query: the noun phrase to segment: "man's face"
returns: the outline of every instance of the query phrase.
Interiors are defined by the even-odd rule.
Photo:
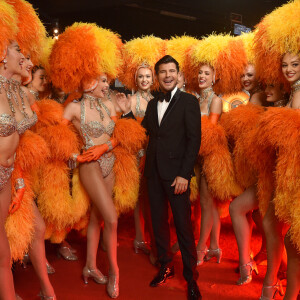
[[[162,64],[159,67],[157,78],[158,79],[161,90],[164,92],[172,91],[175,87],[177,85],[178,77],[178,71],[177,71],[175,63],[171,62],[170,63]]]

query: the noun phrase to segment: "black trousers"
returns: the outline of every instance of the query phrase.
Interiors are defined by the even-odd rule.
[[[174,193],[174,187],[171,187],[172,181],[162,180],[159,176],[156,165],[151,177],[147,178],[147,182],[153,230],[157,248],[159,262],[163,266],[172,264],[173,255],[170,250],[170,231],[168,219],[168,202],[169,200],[172,212],[183,263],[183,275],[187,282],[197,279],[198,273],[196,270],[197,259],[197,255],[191,220],[191,207],[189,197],[190,191],[189,187],[185,193],[176,195]]]

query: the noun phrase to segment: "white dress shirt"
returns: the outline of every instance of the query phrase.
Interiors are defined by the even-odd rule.
[[[177,90],[177,86],[172,90],[171,95],[171,97],[169,102],[163,101],[162,102],[158,101],[157,106],[158,118],[158,122],[160,126],[160,124],[162,119],[169,105],[172,100],[173,97]]]

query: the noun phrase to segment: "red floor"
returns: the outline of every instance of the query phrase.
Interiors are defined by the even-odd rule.
[[[120,300],[154,300],[167,299],[177,300],[186,299],[186,288],[182,273],[181,254],[175,255],[175,277],[162,286],[155,288],[149,287],[149,283],[158,270],[150,264],[146,255],[134,253],[132,246],[134,236],[133,217],[128,215],[120,218],[118,233],[118,259],[120,271]],[[204,300],[232,300],[236,299],[255,300],[259,299],[264,275],[266,270],[266,266],[259,266],[259,276],[254,275],[253,282],[245,286],[237,286],[235,283],[239,276],[234,271],[238,264],[237,247],[229,217],[223,221],[222,226],[220,245],[223,250],[223,258],[221,264],[213,262],[207,262],[198,268],[199,272],[198,284]],[[56,270],[56,274],[50,275],[50,279],[53,284],[58,300],[76,300],[111,299],[106,295],[105,286],[99,285],[91,280],[87,286],[82,282],[81,273],[85,260],[85,240],[72,233],[68,239],[70,243],[77,251],[79,261],[71,262],[60,259],[56,256],[55,246],[47,243],[46,248],[48,260]],[[39,285],[31,264],[26,270],[20,266],[16,266],[14,274],[16,291],[24,300],[38,299]],[[105,252],[99,249],[98,258],[98,267],[106,275],[108,270]],[[260,238],[254,230],[252,250],[256,253],[260,245]]]

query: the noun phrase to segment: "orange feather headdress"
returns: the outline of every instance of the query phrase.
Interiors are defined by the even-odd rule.
[[[100,74],[105,73],[111,78],[116,78],[120,70],[121,60],[121,47],[122,43],[118,35],[107,29],[101,28],[95,24],[87,23],[75,23],[69,27],[60,35],[58,40],[54,44],[49,58],[50,72],[50,78],[54,86],[61,88],[64,92],[69,93],[78,90],[82,90],[84,85],[92,83]]]
[[[10,40],[14,40],[16,39],[16,35],[18,31],[17,22],[17,15],[15,11],[12,6],[3,1],[0,1],[0,62],[2,62],[6,55],[8,45]]]
[[[229,94],[237,92],[242,89],[240,81],[240,77],[243,72],[247,62],[246,54],[244,50],[242,42],[229,35],[218,34],[220,35],[211,34],[191,47],[187,54],[187,57],[184,64],[184,73],[191,89],[195,91],[199,90],[198,80],[197,76],[201,65],[206,64],[212,67],[216,73],[216,78],[218,81],[214,87],[215,92],[218,94]]]
[[[123,60],[122,71],[119,76],[120,81],[129,89],[136,89],[136,76],[137,70],[141,67],[145,67],[150,68],[154,76],[154,67],[156,62],[165,55],[165,41],[152,35],[133,39],[126,43],[125,44],[122,52],[123,56]],[[154,89],[158,89],[158,84],[159,83],[155,82],[152,87]]]
[[[17,41],[20,47],[23,54],[26,55],[30,54],[32,62],[35,64],[39,64],[40,56],[44,41],[46,37],[46,31],[44,26],[40,20],[36,12],[30,3],[24,0],[6,0],[6,2],[13,6],[13,7],[17,13],[18,19],[17,23],[19,30],[17,36]]]

